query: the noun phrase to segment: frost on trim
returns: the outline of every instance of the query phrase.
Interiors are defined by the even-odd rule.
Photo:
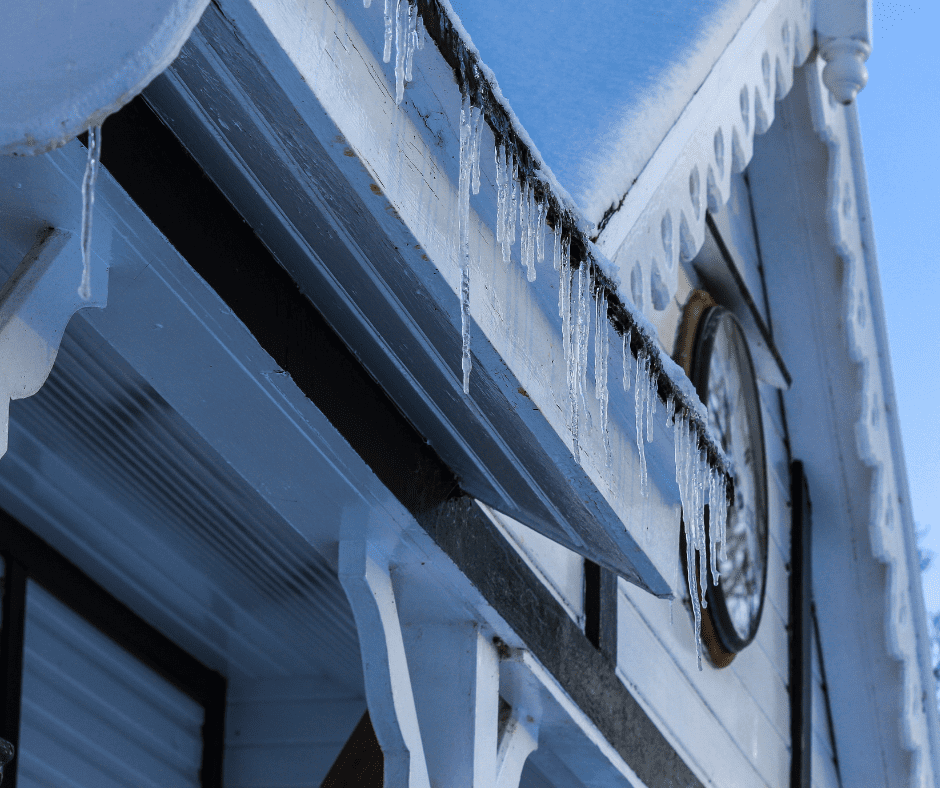
[[[83,271],[78,293],[83,300],[89,300],[91,296],[90,282],[91,258],[92,216],[95,194],[95,186],[99,168],[101,148],[101,126],[94,126],[89,129],[88,134],[87,162],[82,184],[81,248],[83,263]]]

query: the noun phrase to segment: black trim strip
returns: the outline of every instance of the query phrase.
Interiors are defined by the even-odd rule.
[[[829,738],[833,753],[833,763],[836,773],[839,788],[843,785],[835,733],[835,729],[828,692],[825,664],[822,651],[816,607],[814,603],[811,609],[812,615],[813,629],[817,658],[819,662],[822,685],[822,692],[825,703],[825,709]]]
[[[0,675],[4,717],[0,735],[16,745],[19,731],[19,714],[22,685],[22,658],[25,623],[26,579],[33,580],[147,666],[205,708],[201,781],[203,788],[221,788],[226,684],[224,677],[208,668],[132,611],[31,531],[0,508],[0,552],[6,560],[2,626],[0,632]],[[15,763],[4,778],[4,788],[15,783]]]
[[[796,460],[791,465],[791,503],[792,509],[790,595],[790,658],[791,742],[791,788],[811,788],[812,725],[812,650],[813,640],[811,540],[812,536],[812,512],[807,480],[802,462]]]
[[[8,551],[0,549],[4,562],[2,593],[2,618],[0,622],[0,714],[0,735],[14,746],[14,757],[3,769],[4,788],[15,788],[16,782],[21,706],[27,577],[27,569]]]
[[[470,497],[461,492],[455,475],[368,373],[247,224],[143,99],[136,99],[106,121],[102,163],[135,202],[255,336],[262,348],[289,374],[304,394],[323,412],[350,445],[507,622],[649,788],[664,788],[670,784],[701,788],[701,783],[616,675],[611,659],[595,648]]]

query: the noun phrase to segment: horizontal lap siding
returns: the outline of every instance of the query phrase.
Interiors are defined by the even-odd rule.
[[[321,677],[293,677],[241,682],[230,686],[226,725],[225,788],[304,788],[319,786],[366,710],[366,700],[337,693],[329,680]]]
[[[42,788],[67,785],[72,788],[198,788],[201,761],[203,709],[141,663],[34,583],[28,584],[18,782],[19,788]]]

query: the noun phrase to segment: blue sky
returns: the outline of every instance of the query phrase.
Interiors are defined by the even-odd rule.
[[[928,611],[940,611],[940,438],[936,435],[940,421],[940,265],[936,262],[940,252],[940,155],[936,125],[940,116],[940,87],[937,82],[935,30],[940,22],[940,6],[924,2],[896,3],[875,1],[875,43],[868,64],[870,78],[858,101],[894,375],[915,520],[930,530],[923,543],[938,555],[924,582]]]

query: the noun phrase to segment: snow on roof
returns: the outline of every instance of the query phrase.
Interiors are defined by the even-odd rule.
[[[588,221],[598,224],[606,210],[621,199],[755,5],[755,0],[664,0],[653,5],[600,0],[587,4],[581,0],[557,0],[550,4],[528,0],[506,3],[499,0],[450,0],[485,64],[496,74],[503,94],[562,186],[571,194]]]

